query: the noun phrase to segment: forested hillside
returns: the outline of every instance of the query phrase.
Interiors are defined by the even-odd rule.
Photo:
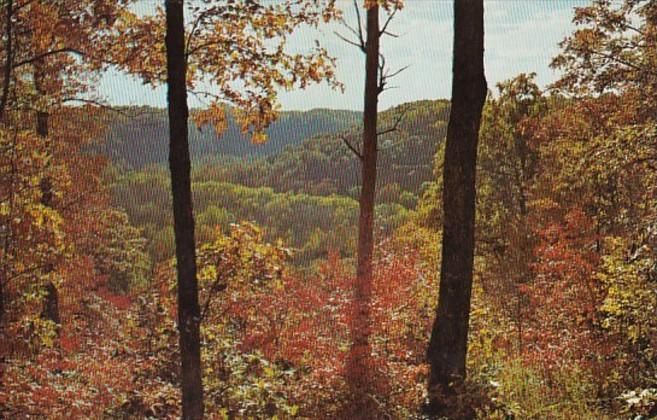
[[[194,159],[212,158],[229,160],[234,157],[252,159],[281,152],[285,147],[298,144],[314,135],[335,133],[348,128],[358,122],[359,112],[318,109],[305,112],[283,112],[278,118],[266,131],[269,140],[260,144],[254,144],[248,134],[243,132],[230,111],[226,111],[226,119],[227,129],[218,135],[211,125],[205,125],[200,128],[192,124],[189,130],[190,140],[190,153]],[[139,169],[148,164],[161,164],[167,162],[168,122],[166,110],[146,107],[120,107],[105,113],[107,129],[93,148],[94,151],[107,156],[122,167],[129,169]]]
[[[357,203],[354,199],[337,195],[317,196],[292,192],[276,192],[270,187],[250,187],[217,181],[196,181],[192,184],[198,243],[205,243],[229,232],[231,224],[246,222],[254,222],[263,227],[265,239],[272,242],[281,241],[293,250],[293,262],[302,267],[308,267],[312,262],[326,258],[331,251],[348,258],[353,256],[355,240],[354,230],[357,222]],[[174,255],[174,236],[171,224],[171,199],[167,174],[163,168],[154,168],[123,176],[112,188],[113,202],[127,212],[132,223],[142,229],[148,241],[148,251],[155,262],[162,262]],[[377,229],[383,234],[389,234],[406,220],[409,211],[401,205],[393,203],[382,203],[377,208]]]
[[[308,138],[301,144],[287,147],[279,153],[247,163],[239,160],[225,163],[211,156],[198,164],[193,173],[194,180],[220,180],[250,186],[268,186],[277,191],[292,191],[318,195],[340,194],[356,198],[358,194],[360,170],[358,160],[343,142],[344,137],[360,149],[360,129],[356,125],[335,134],[327,134]],[[444,139],[449,108],[448,101],[419,101],[401,105],[381,113],[380,118],[381,130],[391,129],[399,121],[395,131],[380,137],[379,184],[378,196],[380,202],[398,202],[411,209],[422,189],[422,184],[433,178],[434,156],[438,146]]]
[[[359,162],[344,143],[341,137],[357,140],[359,132],[356,125],[335,133],[310,136],[298,144],[292,144],[266,157],[252,158],[208,153],[198,160],[192,174],[198,241],[202,243],[213,238],[216,224],[227,232],[231,223],[253,221],[265,228],[265,238],[269,240],[279,239],[296,250],[293,261],[304,267],[334,251],[349,259],[355,255],[355,228],[357,224],[357,201],[359,189]],[[382,127],[393,127],[398,120],[396,132],[382,137],[376,230],[386,235],[404,222],[433,176],[435,151],[444,137],[449,105],[447,101],[419,101],[398,106],[381,114]],[[117,175],[112,195],[114,204],[126,210],[132,223],[144,230],[151,256],[156,262],[173,256],[174,245],[170,211],[171,203],[167,177],[163,165],[152,164],[144,168]],[[326,120],[334,111],[311,111],[305,121],[312,125],[317,115]],[[147,133],[147,124],[137,117],[133,127],[136,133]],[[247,138],[222,137],[215,141],[249,143]],[[223,150],[234,147],[228,143]],[[115,164],[120,166],[121,158]]]

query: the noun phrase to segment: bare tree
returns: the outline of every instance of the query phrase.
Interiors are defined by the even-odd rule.
[[[378,96],[386,90],[389,79],[400,73],[403,69],[393,72],[388,71],[384,57],[380,52],[380,39],[385,34],[391,35],[387,30],[388,25],[398,10],[396,6],[392,7],[384,24],[380,26],[380,5],[375,2],[367,7],[365,26],[363,24],[358,3],[354,0],[354,6],[356,13],[357,27],[344,24],[356,39],[352,40],[344,36],[337,34],[344,41],[357,47],[365,54],[365,85],[362,142],[360,150],[343,135],[342,140],[361,162],[361,186],[359,200],[359,214],[357,256],[357,277],[354,290],[353,322],[351,327],[352,343],[348,365],[348,379],[356,405],[352,409],[364,416],[369,411],[367,393],[370,387],[371,373],[367,363],[370,352],[370,309],[373,269],[374,231],[374,216],[376,193],[378,146],[378,136],[397,131],[401,115],[392,128],[377,133],[378,107]]]

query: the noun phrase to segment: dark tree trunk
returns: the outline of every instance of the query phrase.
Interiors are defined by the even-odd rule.
[[[359,202],[359,230],[357,254],[357,276],[354,293],[354,307],[352,331],[352,346],[350,354],[349,372],[352,395],[357,400],[356,410],[360,410],[365,417],[368,410],[367,393],[370,387],[371,372],[368,367],[370,352],[370,309],[373,269],[373,252],[374,246],[373,229],[377,171],[377,123],[379,84],[379,6],[373,6],[367,10],[367,39],[365,47],[366,63],[364,106],[361,163],[361,188]]]
[[[0,327],[0,337],[4,331],[3,323],[5,310],[4,303],[4,284],[6,280],[6,276],[4,272],[0,272]]]
[[[5,317],[5,313],[6,309],[5,304],[5,284],[7,284],[8,278],[8,259],[10,258],[11,246],[13,238],[13,232],[10,226],[4,226],[2,250],[3,254],[0,260],[0,335],[4,334],[4,328],[3,321]],[[13,212],[13,207],[15,191],[15,180],[17,173],[17,151],[14,137],[14,143],[11,152],[11,173],[9,183],[9,196],[8,200],[9,206],[9,213],[10,219]],[[18,135],[14,133],[14,136]]]
[[[3,73],[3,83],[2,94],[0,98],[0,121],[4,118],[5,111],[9,95],[13,62],[13,29],[12,25],[13,13],[13,0],[7,0],[6,7],[6,19],[5,26],[6,24],[5,43],[5,61]]]
[[[0,335],[3,331],[3,322],[5,310],[4,305],[4,284],[6,281],[6,274],[3,268],[1,272],[0,270]]]
[[[191,167],[188,143],[188,107],[187,103],[184,10],[183,0],[166,0],[166,42],[169,126],[170,134],[169,163],[171,175],[178,284],[178,322],[181,359],[182,401],[183,418],[195,420],[203,418],[203,400],[202,377],[200,354],[200,310],[198,296],[197,274],[190,173]]]
[[[58,325],[60,324],[59,302],[58,289],[51,281],[46,284],[46,293],[41,317],[51,321]],[[53,198],[52,181],[50,175],[46,174],[40,179],[40,190],[41,196],[40,201],[42,205],[49,208],[53,208],[54,204]],[[45,111],[39,109],[36,113],[36,129],[37,135],[48,143],[49,129],[49,114]],[[34,74],[35,89],[39,95],[44,94],[41,85],[41,81],[44,76],[41,71],[41,66],[37,64]],[[48,274],[54,271],[54,264],[50,263],[44,268],[44,273]]]
[[[428,349],[428,360],[430,364],[430,375],[428,384],[430,399],[429,410],[431,414],[439,414],[445,409],[443,397],[455,394],[457,385],[465,379],[468,330],[473,272],[475,237],[475,184],[477,149],[482,109],[486,98],[487,88],[484,72],[484,0],[455,0],[454,51],[452,101],[447,133],[443,178],[443,237],[439,300]]]
[[[4,286],[7,281],[8,276],[7,273],[7,263],[4,263],[8,257],[9,245],[10,238],[8,236],[10,232],[4,232],[3,235],[8,235],[3,238],[3,256],[0,260],[0,327],[0,337],[4,331],[3,321],[5,316],[5,299]],[[14,185],[11,185],[11,189],[13,190]]]

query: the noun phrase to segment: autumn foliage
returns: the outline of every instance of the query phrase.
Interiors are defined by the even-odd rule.
[[[474,271],[468,342],[467,379],[457,386],[452,418],[608,419],[657,417],[657,119],[657,41],[657,5],[648,0],[597,1],[574,9],[575,31],[564,40],[552,64],[562,77],[551,86],[539,87],[536,74],[521,74],[490,88],[483,111],[477,161]],[[0,418],[180,418],[182,409],[176,270],[167,179],[157,161],[149,168],[130,167],[99,153],[104,135],[129,120],[148,134],[153,120],[135,118],[141,109],[108,107],[94,93],[96,77],[111,66],[157,86],[166,79],[163,9],[144,15],[131,10],[132,1],[0,1],[0,391]],[[358,186],[337,133],[346,125],[259,162],[206,160],[192,173],[200,308],[201,355],[205,413],[208,418],[422,419],[429,372],[426,355],[438,295],[443,215],[442,190],[446,101],[422,101],[409,105],[397,139],[381,138],[382,158],[388,168],[376,188],[374,214],[375,236],[367,353],[353,354],[360,302],[355,301],[355,227]],[[285,49],[286,41],[300,26],[312,31],[342,16],[336,1],[259,2],[191,2],[187,29],[188,93],[209,103],[191,113],[198,130],[213,128],[218,137],[231,129],[261,143],[267,126],[279,116],[277,92],[324,82],[337,89],[336,62],[320,44],[297,53]],[[349,367],[356,356],[368,372],[365,406],[351,391],[363,376]],[[435,169],[406,155],[424,154],[431,138],[436,138]],[[401,10],[402,2],[378,1],[385,11]],[[398,108],[378,115],[386,125],[398,114]],[[57,318],[48,316],[47,305],[57,296]],[[330,119],[356,118],[336,111]]]

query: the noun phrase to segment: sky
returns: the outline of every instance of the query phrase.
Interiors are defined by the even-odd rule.
[[[591,0],[485,0],[485,70],[489,87],[518,74],[536,72],[538,85],[545,86],[558,78],[558,73],[549,68],[550,61],[559,51],[558,43],[573,31],[572,16],[574,7],[588,4]],[[381,49],[391,70],[410,66],[389,83],[397,88],[386,91],[380,96],[380,110],[406,102],[424,99],[449,99],[451,90],[452,43],[453,35],[453,0],[406,0],[404,9],[397,14],[388,29],[400,37],[384,37],[381,42]],[[318,30],[302,29],[288,41],[289,48],[301,51],[310,49],[317,38],[337,61],[337,77],[345,85],[344,93],[331,90],[326,84],[314,85],[304,90],[280,92],[279,99],[283,110],[304,110],[323,108],[359,110],[363,105],[364,71],[364,55],[355,47],[344,42],[335,35],[335,31],[348,36],[348,31],[337,23],[328,25]],[[139,80],[115,71],[110,71],[101,78],[98,88],[100,95],[113,105],[147,105],[161,107],[166,106],[166,90],[163,86],[155,89],[142,85]],[[352,0],[338,0],[348,22],[355,23]],[[137,9],[146,12],[158,4],[159,0],[142,0]],[[202,105],[191,96],[189,100],[192,107]]]

